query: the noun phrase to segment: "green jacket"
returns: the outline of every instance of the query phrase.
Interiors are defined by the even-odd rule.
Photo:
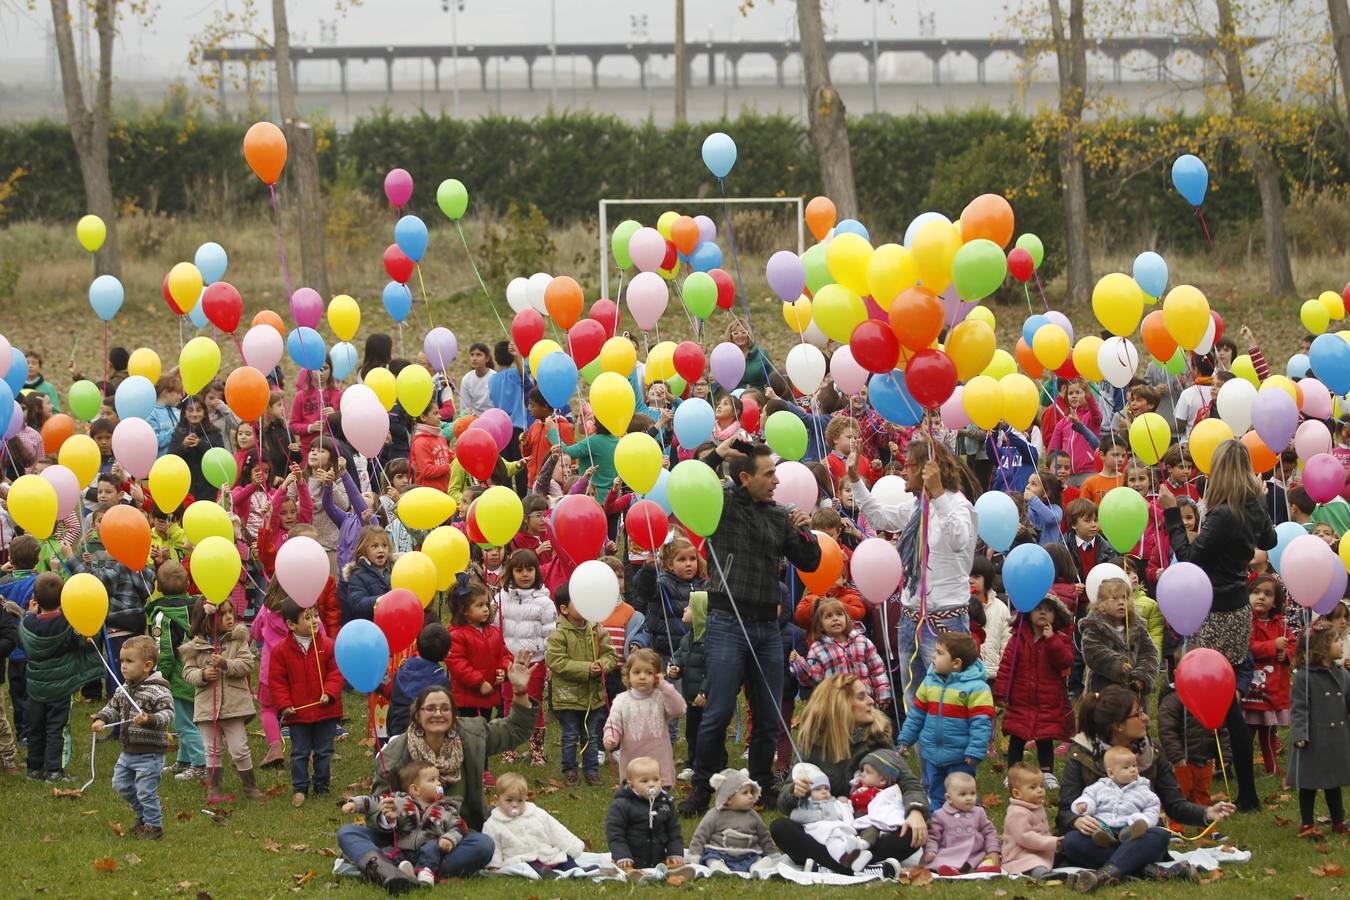
[[[146,607],[146,616],[149,622],[150,634],[159,643],[160,653],[158,670],[170,684],[171,691],[175,699],[191,703],[195,702],[196,688],[183,676],[183,664],[177,648],[189,638],[189,616],[193,599],[186,594],[166,595],[150,600]]]
[[[27,657],[27,697],[38,703],[56,703],[68,698],[82,685],[100,678],[104,670],[99,658],[100,650],[95,643],[76,633],[61,614],[53,619],[39,620],[37,614],[28,614],[21,622],[19,628],[21,642]]]
[[[707,591],[692,591],[689,596],[693,622],[691,631],[686,632],[671,660],[672,664],[680,667],[681,691],[686,702],[692,704],[699,694],[706,694],[706,658],[703,639],[706,627]]]
[[[607,631],[602,627],[590,623],[579,629],[564,617],[559,617],[556,628],[549,636],[546,643],[545,660],[552,675],[551,684],[552,709],[557,710],[581,710],[604,709],[606,697],[603,674],[617,669],[618,660]],[[604,673],[596,676],[590,675],[590,665],[598,659]]]

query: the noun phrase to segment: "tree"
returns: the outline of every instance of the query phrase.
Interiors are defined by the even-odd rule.
[[[1085,301],[1092,291],[1091,263],[1088,242],[1088,224],[1082,141],[1082,121],[1086,88],[1086,53],[1084,33],[1084,0],[1070,0],[1068,30],[1066,34],[1060,0],[1048,0],[1058,70],[1059,98],[1058,160],[1063,184],[1064,228],[1067,259],[1067,295],[1074,300]]]
[[[840,218],[855,217],[858,213],[855,184],[844,102],[831,83],[820,0],[797,0],[797,17],[811,139],[820,166],[825,194],[834,202]]]
[[[1350,11],[1345,0],[1327,0],[1332,36],[1333,47],[1342,85],[1343,99],[1350,110]]]

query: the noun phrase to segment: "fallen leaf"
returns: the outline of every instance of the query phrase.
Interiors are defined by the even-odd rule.
[[[194,886],[195,886],[195,882],[189,881],[183,881],[176,884],[175,888],[180,891],[186,890]]]
[[[1220,880],[1223,876],[1223,870],[1218,867],[1208,872],[1201,872],[1198,879],[1199,883],[1206,884],[1212,883]]]
[[[1329,844],[1325,843],[1321,843],[1314,846],[1314,848],[1317,852],[1325,854],[1329,854],[1331,852],[1331,848]]]
[[[311,869],[302,874],[291,876],[296,886],[304,885],[318,876],[315,870]]]
[[[337,851],[329,847],[323,847],[317,851],[319,855],[326,857],[333,858],[337,856]]]
[[[269,788],[264,792],[265,796],[272,797],[278,796],[287,791],[289,786],[283,783],[278,783]]]
[[[1314,867],[1310,867],[1310,872],[1319,877],[1341,877],[1345,875],[1345,870],[1343,866],[1338,863],[1329,862],[1320,866]]]
[[[1002,796],[996,793],[991,792],[985,794],[982,799],[983,806],[987,808],[995,808],[1000,807],[1004,804],[1004,800]]]
[[[53,796],[59,798],[80,798],[83,792],[79,789],[69,789],[53,788]]]
[[[1276,869],[1272,867],[1267,867],[1264,871],[1267,877],[1274,877],[1278,874]]]
[[[178,813],[176,817],[179,821],[188,821],[193,817],[193,813],[189,810],[183,810]]]
[[[48,834],[44,834],[40,840],[41,843],[52,843],[56,840],[52,836]]]
[[[92,816],[97,814],[97,810],[84,810],[79,814],[82,816]]]
[[[1291,824],[1291,820],[1277,815],[1272,817],[1275,825],[1282,827],[1287,826]]]
[[[674,887],[680,887],[687,881],[686,877],[681,875],[671,875],[666,877],[666,883]]]
[[[998,889],[993,892],[995,897],[996,896],[1000,897],[1008,895],[1006,891],[1002,889]]]
[[[110,873],[115,872],[118,868],[118,864],[116,860],[110,857],[105,857],[94,860],[93,865],[96,871],[101,872]]]
[[[270,838],[263,841],[263,849],[275,853],[279,853],[280,845]]]
[[[142,861],[135,853],[128,853],[124,858],[125,864],[132,866],[140,864]]]
[[[372,737],[368,737],[357,742],[362,746],[365,747],[374,747],[375,743],[375,739]]]
[[[933,876],[932,871],[924,867],[915,867],[908,870],[902,871],[897,880],[900,884],[912,886],[921,886],[929,884],[933,881]]]
[[[119,837],[124,836],[124,828],[120,821],[110,821],[109,826],[115,835]]]

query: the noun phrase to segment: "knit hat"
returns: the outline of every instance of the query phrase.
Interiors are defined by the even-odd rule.
[[[800,780],[809,780],[811,790],[823,787],[830,787],[829,779],[819,767],[809,763],[799,763],[794,765],[791,774],[793,782]]]
[[[760,795],[760,786],[750,778],[748,770],[737,770],[728,768],[710,777],[709,782],[716,792],[715,799],[715,805],[718,810],[722,809],[729,798],[748,784],[753,786],[756,801]]]
[[[869,765],[890,783],[898,781],[901,768],[904,764],[903,760],[898,751],[891,749],[881,749],[867,754],[862,760],[860,765]]]

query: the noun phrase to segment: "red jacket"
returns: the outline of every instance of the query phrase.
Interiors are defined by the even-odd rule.
[[[553,446],[548,437],[548,431],[541,420],[535,420],[524,434],[522,453],[530,458],[526,468],[528,480],[527,484],[532,486],[538,477],[539,471],[549,451]],[[556,420],[559,439],[562,444],[570,446],[574,443],[574,431],[572,423],[560,417]]]
[[[334,639],[322,634],[315,634],[308,651],[303,650],[295,638],[291,635],[274,647],[269,658],[269,687],[275,709],[282,710],[293,707],[295,711],[286,718],[288,722],[309,723],[342,717],[343,712],[342,695],[344,679],[334,659]],[[325,692],[332,702],[320,705],[319,700]]]
[[[1004,649],[993,689],[994,701],[1004,708],[1003,733],[1029,741],[1045,739],[1066,740],[1075,732],[1063,672],[1072,666],[1074,658],[1071,623],[1062,627],[1049,639],[1037,640],[1029,616],[1017,615],[1012,636]]]
[[[410,459],[413,481],[420,486],[432,487],[444,492],[448,488],[453,457],[448,444],[439,431],[434,429],[422,430],[427,427],[418,425],[410,443]]]
[[[1255,668],[1251,684],[1242,699],[1243,710],[1262,711],[1286,711],[1291,707],[1290,686],[1290,655],[1296,642],[1296,635],[1287,625],[1282,614],[1274,612],[1268,620],[1262,620],[1253,612],[1250,646]],[[1281,636],[1287,639],[1285,651],[1278,654],[1275,641]]]
[[[498,669],[509,670],[512,660],[499,627],[490,625],[481,628],[471,625],[458,625],[450,627],[451,649],[445,663],[451,677],[452,695],[457,707],[485,708],[499,706],[502,701],[500,686],[497,682],[496,673]],[[482,694],[480,688],[484,681],[493,686],[490,693]]]
[[[826,598],[839,600],[855,623],[863,621],[867,613],[867,609],[859,593],[849,586],[840,587],[836,586],[826,593]],[[806,593],[798,603],[794,611],[794,621],[801,629],[809,631],[818,596],[812,593]]]
[[[337,592],[337,584],[335,579],[330,575],[317,601],[316,606],[322,623],[329,637],[335,638],[342,624],[341,612]]]

